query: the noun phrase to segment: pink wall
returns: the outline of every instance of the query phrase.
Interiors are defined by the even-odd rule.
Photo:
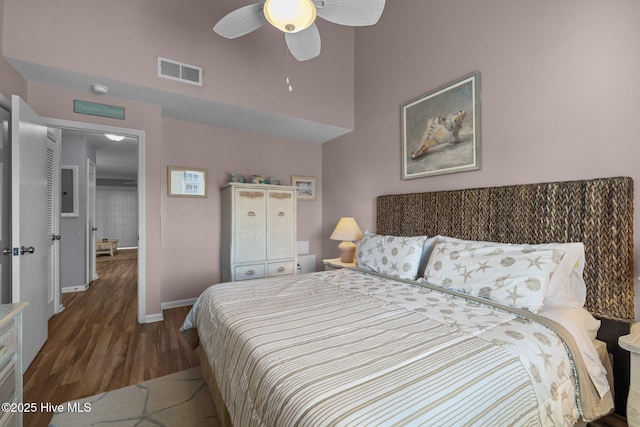
[[[208,197],[204,199],[166,197],[167,180],[163,177],[161,218],[162,222],[162,234],[161,263],[163,286],[162,301],[173,301],[198,296],[207,286],[220,281],[220,188],[228,183],[229,172],[233,171],[246,176],[254,174],[279,179],[284,185],[290,185],[290,175],[312,175],[321,180],[321,145],[283,140],[271,137],[226,129],[200,125],[165,119],[162,127],[163,149],[163,169],[170,165],[198,167],[208,169]],[[310,241],[310,250],[320,262],[321,246],[321,218],[322,190],[319,186],[317,201],[298,201],[297,239]]]
[[[354,30],[319,22],[324,44],[322,57],[304,64],[292,63],[289,72],[296,81],[294,96],[282,95],[281,78],[287,74],[282,36],[267,29],[233,41],[219,39],[210,28],[220,16],[238,6],[234,0],[174,2],[75,1],[5,0],[3,55],[187,94],[346,127],[355,122],[355,131],[321,147],[223,129],[163,119],[157,108],[114,99],[114,104],[127,106],[128,126],[147,130],[148,246],[159,248],[149,260],[147,305],[149,313],[159,312],[159,302],[192,297],[198,292],[184,285],[193,277],[198,288],[217,280],[219,270],[210,260],[216,260],[216,225],[204,232],[189,225],[184,235],[177,230],[185,223],[205,218],[210,224],[219,221],[214,198],[202,202],[203,212],[186,209],[197,201],[183,203],[166,197],[166,165],[184,163],[209,167],[211,189],[222,184],[227,171],[273,175],[285,180],[292,174],[318,175],[322,196],[318,201],[300,203],[299,239],[312,241],[312,252],[328,257],[337,257],[336,243],[327,239],[340,216],[355,215],[363,229],[373,228],[375,195],[621,175],[640,178],[636,164],[640,154],[633,125],[640,110],[636,79],[640,69],[640,31],[635,22],[640,6],[635,0],[577,0],[525,2],[508,1],[388,2],[379,25]],[[482,170],[404,181],[400,180],[400,104],[472,71],[481,72]],[[155,62],[158,55],[205,67],[205,88],[187,87],[155,77]],[[28,100],[41,115],[78,120],[70,111],[70,99],[79,94],[29,84]],[[9,93],[24,92],[25,86],[0,57],[0,89]],[[179,269],[190,257],[177,249],[196,246],[212,254],[196,257],[197,269]],[[636,217],[636,236],[640,236],[640,220]],[[278,157],[278,153],[293,153],[291,157]],[[106,25],[118,21],[117,30]]]
[[[146,306],[148,315],[160,313],[160,303],[196,297],[206,286],[219,281],[219,188],[225,181],[229,170],[247,174],[255,173],[276,177],[288,185],[291,175],[310,175],[319,177],[317,201],[299,203],[298,240],[310,240],[310,251],[321,262],[321,146],[225,129],[164,119],[160,108],[112,97],[49,87],[34,83],[27,84],[6,61],[8,57],[208,99],[345,127],[353,127],[353,29],[322,22],[318,24],[323,38],[323,54],[314,61],[302,63],[290,59],[287,67],[283,35],[265,27],[252,35],[233,41],[222,39],[211,31],[213,24],[225,13],[239,6],[235,1],[210,2],[202,0],[186,2],[156,1],[126,2],[119,0],[105,3],[94,0],[81,3],[65,0],[54,5],[49,2],[33,0],[2,0],[3,54],[0,58],[0,90],[8,95],[20,93],[41,116],[146,130],[147,279]],[[187,200],[166,197],[166,165],[202,166],[209,169],[210,197],[205,200]],[[157,55],[204,67],[205,85],[201,88],[156,78]],[[127,119],[123,121],[72,113],[73,98],[126,107]],[[291,76],[295,90],[289,94],[284,83],[285,75]]]
[[[24,97],[26,96],[27,84],[20,74],[16,72],[14,68],[8,63],[4,57],[0,55],[0,77],[0,93],[9,98],[11,94],[16,94]],[[3,36],[4,32],[4,0],[0,0],[0,46],[2,46],[4,38]]]
[[[227,13],[243,5],[235,0],[135,0],[56,0],[5,0],[5,17],[4,56],[92,75],[263,111],[268,111],[346,128],[353,129],[353,57],[354,29],[317,20],[322,39],[322,54],[314,60],[301,63],[290,57],[288,63],[283,33],[268,25],[246,36],[232,40],[223,39],[212,31],[214,24]],[[159,56],[202,67],[204,83],[202,87],[157,78],[157,60]],[[289,74],[296,88],[291,94],[286,90],[285,79]]]
[[[634,0],[599,1],[595,0],[470,2],[462,0],[443,2],[416,2],[388,2],[379,25],[356,30],[356,126],[354,132],[323,145],[323,211],[324,257],[337,257],[337,246],[327,238],[340,216],[354,215],[362,228],[375,229],[375,199],[376,195],[625,175],[640,180],[640,148],[635,127],[640,111],[640,100],[637,82],[640,66],[640,30],[636,17],[640,15],[640,3]],[[405,181],[401,180],[400,104],[474,71],[481,72],[482,170]],[[636,248],[640,237],[640,219],[636,213],[635,224]],[[636,301],[636,318],[640,318],[640,303]]]
[[[147,236],[146,303],[148,315],[159,313],[161,303],[197,297],[206,287],[220,281],[219,253],[220,233],[220,188],[227,182],[229,171],[235,171],[246,175],[259,174],[280,179],[283,184],[290,184],[290,175],[312,175],[321,180],[321,145],[287,140],[244,132],[162,118],[160,108],[97,95],[81,94],[67,90],[29,83],[28,102],[37,113],[45,117],[146,130],[146,205]],[[208,196],[205,200],[167,197],[167,168],[170,164],[208,168]],[[298,202],[298,240],[310,240],[310,253],[315,254],[319,263],[321,252],[321,221],[322,187],[318,186],[318,200]],[[73,98],[125,107],[127,115],[124,121],[72,113]]]

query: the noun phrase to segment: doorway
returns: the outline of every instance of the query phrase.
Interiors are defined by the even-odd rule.
[[[122,241],[122,245],[137,247],[138,258],[137,267],[137,318],[139,323],[145,323],[146,310],[145,297],[145,249],[144,154],[145,132],[140,130],[54,119],[45,119],[50,127],[61,129],[63,152],[61,164],[72,170],[78,165],[78,180],[84,181],[84,185],[78,185],[77,195],[80,208],[78,214],[83,214],[84,218],[78,218],[76,226],[81,228],[81,241],[73,246],[81,250],[83,263],[72,266],[66,265],[66,258],[61,250],[61,276],[65,274],[65,268],[81,268],[83,278],[78,286],[87,287],[95,277],[96,241],[109,240],[121,240],[107,233],[117,234],[117,231],[101,230],[100,219],[100,204],[95,204],[100,195],[100,188],[115,188],[121,185],[128,187],[128,191],[135,191],[136,216],[134,220],[133,231],[129,230],[127,238]],[[72,160],[74,155],[81,154],[73,165],[65,165],[64,149],[68,142]],[[71,240],[77,237],[73,232],[61,230],[61,244],[65,239],[65,233]],[[104,134],[118,135],[124,137],[121,141],[110,141]],[[72,288],[76,282],[61,283],[62,288],[70,284]],[[96,184],[92,189],[89,183],[94,179]],[[95,219],[90,219],[90,214],[93,209]],[[95,166],[95,171],[90,171],[92,162]],[[66,219],[63,213],[61,223]],[[75,276],[66,277],[79,277],[76,271]],[[67,158],[67,164],[72,161]],[[75,289],[65,289],[71,291]]]

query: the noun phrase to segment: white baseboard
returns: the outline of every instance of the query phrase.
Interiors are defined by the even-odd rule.
[[[189,298],[191,299],[186,299],[161,303],[161,309],[164,310],[182,307],[193,305],[196,302],[197,298]]]
[[[61,287],[60,292],[63,293],[68,293],[86,291],[89,287],[89,285],[85,284],[85,285]]]
[[[193,305],[198,298],[187,299],[174,301],[165,302],[161,303],[161,310],[165,311],[164,310]],[[165,320],[162,312],[160,313],[150,314],[145,317],[145,323],[151,323]]]
[[[145,324],[148,323],[152,323],[162,321],[164,320],[163,314],[161,313],[155,313],[157,314],[153,314],[145,316]]]

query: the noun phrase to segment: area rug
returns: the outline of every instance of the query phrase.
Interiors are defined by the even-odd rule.
[[[62,404],[64,411],[54,415],[50,423],[51,427],[81,427],[96,426],[119,427],[137,426],[141,427],[154,426],[179,427],[221,426],[199,367],[190,369],[109,392]]]

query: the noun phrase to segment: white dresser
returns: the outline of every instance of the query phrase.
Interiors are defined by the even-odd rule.
[[[258,184],[231,183],[222,189],[221,203],[222,207],[221,222],[221,273],[223,282],[292,274],[296,274],[296,194],[295,187]]]
[[[4,403],[17,404],[6,408],[10,410],[0,412],[0,426],[22,426],[22,410],[16,405],[22,403],[22,310],[26,307],[27,303],[0,305],[0,402]]]

